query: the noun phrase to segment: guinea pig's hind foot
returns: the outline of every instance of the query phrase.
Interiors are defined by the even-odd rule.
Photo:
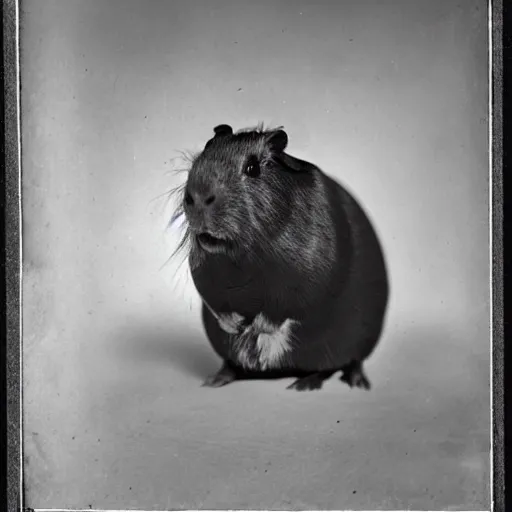
[[[371,386],[370,382],[364,372],[362,367],[362,363],[357,361],[352,361],[351,363],[342,368],[342,374],[340,378],[341,381],[347,383],[351,388],[356,387],[368,390],[370,390]]]
[[[221,387],[230,383],[237,379],[237,375],[234,369],[226,363],[224,363],[218,372],[207,377],[205,381],[203,382],[202,387],[209,387],[216,388]]]
[[[291,384],[287,389],[294,389],[298,391],[302,391],[317,390],[321,389],[324,381],[332,376],[336,372],[328,370],[330,371],[325,371],[315,372],[298,379]]]

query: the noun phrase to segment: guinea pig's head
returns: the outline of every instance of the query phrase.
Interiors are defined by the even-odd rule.
[[[283,164],[282,160],[288,140],[286,132],[281,129],[243,131],[235,134],[229,125],[221,125],[214,128],[214,137],[207,142],[202,152],[193,160],[184,189],[182,206],[188,225],[188,234],[192,243],[192,250],[201,252],[205,255],[222,253],[233,256],[251,254],[257,249],[265,250],[289,221],[295,196],[294,191],[300,184],[297,173]]]

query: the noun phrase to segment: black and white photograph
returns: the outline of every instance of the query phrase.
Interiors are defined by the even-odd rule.
[[[167,511],[172,510],[376,510],[491,511],[493,491],[492,92],[492,7],[481,0],[24,0],[16,3],[19,45],[20,327],[20,460],[23,510]]]

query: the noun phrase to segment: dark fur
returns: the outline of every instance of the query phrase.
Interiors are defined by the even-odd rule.
[[[214,197],[215,201],[204,216],[196,205],[182,204],[189,224],[180,247],[187,249],[193,281],[199,293],[217,314],[237,312],[249,321],[262,311],[271,322],[280,324],[289,317],[300,322],[293,332],[293,348],[282,371],[268,372],[268,376],[302,375],[292,386],[298,389],[319,389],[323,380],[339,370],[343,371],[342,380],[352,385],[370,388],[360,364],[371,354],[381,335],[388,301],[388,278],[380,244],[365,213],[348,192],[314,165],[285,154],[287,137],[284,131],[259,129],[234,133],[228,125],[215,128],[215,135],[193,161],[184,190],[199,198]],[[223,331],[209,309],[203,306],[203,320],[206,332],[214,349],[225,362],[221,370],[206,382],[209,386],[223,385],[235,378],[253,377],[237,365],[234,353],[237,349],[232,337]],[[219,253],[204,252],[195,235],[204,230],[227,241]],[[259,177],[244,176],[243,169],[250,155],[256,156],[261,168]]]

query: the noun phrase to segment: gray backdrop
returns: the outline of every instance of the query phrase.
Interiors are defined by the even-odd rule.
[[[376,508],[479,509],[489,507],[489,307],[487,13],[484,0],[415,0],[271,1],[25,0],[22,8],[23,280],[23,349],[27,506],[81,508]],[[171,207],[160,195],[183,179],[168,171],[179,166],[179,150],[200,150],[217,123],[230,123],[236,130],[261,121],[287,129],[290,153],[312,161],[344,183],[364,205],[382,238],[391,275],[392,295],[384,339],[366,368],[375,388],[369,393],[353,390],[332,378],[321,392],[301,394],[284,390],[288,382],[239,382],[217,391],[198,387],[203,378],[220,366],[199,325],[199,303],[186,269],[173,260],[164,266],[178,235],[165,229]]]

